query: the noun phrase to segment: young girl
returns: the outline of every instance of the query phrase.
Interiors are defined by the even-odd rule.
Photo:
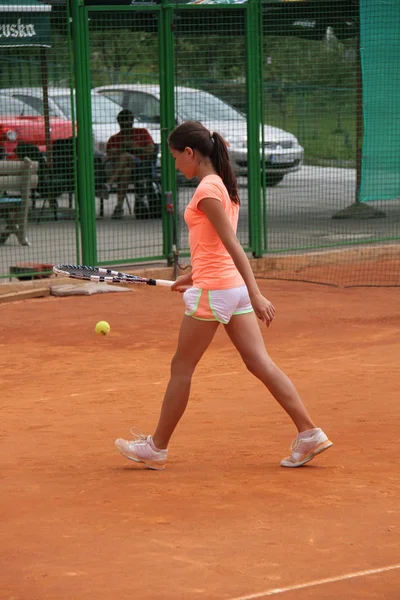
[[[266,351],[257,318],[269,326],[275,314],[274,306],[260,292],[247,257],[236,236],[240,201],[238,195],[237,180],[231,165],[225,141],[217,132],[211,132],[200,123],[189,121],[178,126],[169,136],[169,147],[177,168],[189,179],[196,177],[201,180],[185,212],[185,220],[188,226],[192,266],[192,272],[178,277],[171,290],[183,293],[186,309],[181,326],[176,353],[171,362],[171,376],[166,390],[158,423],[153,436],[132,432],[135,440],[116,439],[115,445],[119,452],[132,461],[144,463],[148,468],[160,470],[165,468],[169,441],[187,406],[193,373],[221,323],[240,354],[248,370],[261,381],[291,418],[299,433],[291,448],[291,455],[280,462],[282,467],[299,467],[332,445],[325,433],[315,426],[290,379],[275,365]]]

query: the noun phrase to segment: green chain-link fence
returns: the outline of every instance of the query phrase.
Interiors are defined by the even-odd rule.
[[[284,270],[273,267],[269,275],[335,281],[335,267],[347,262],[351,283],[399,283],[398,271],[387,261],[396,258],[400,231],[398,173],[399,142],[393,130],[399,111],[395,85],[399,29],[393,26],[400,17],[400,7],[394,2],[382,12],[380,0],[328,0],[289,3],[253,0],[243,3],[106,3],[99,0],[82,0],[65,5],[61,0],[10,0],[2,3],[0,31],[2,86],[0,91],[1,165],[29,158],[39,163],[39,173],[32,178],[26,228],[21,220],[21,190],[7,189],[7,181],[2,178],[0,276],[7,279],[12,269],[27,263],[85,262],[92,264],[130,264],[148,261],[169,261],[172,250],[172,226],[164,207],[166,191],[173,195],[180,253],[189,254],[183,211],[196,185],[176,175],[167,145],[168,132],[181,120],[196,119],[225,136],[238,174],[242,205],[238,237],[251,256],[286,257]],[[112,150],[119,145],[117,116],[123,108],[134,115],[136,151],[130,165],[118,163]],[[365,258],[367,246],[383,252],[385,258],[369,271],[359,260]],[[329,249],[344,250],[330,255],[328,271],[318,271],[316,264]],[[385,48],[377,42],[390,30]],[[359,245],[359,252],[346,252]]]
[[[72,159],[66,155],[64,147],[74,133],[74,120],[71,109],[72,69],[72,55],[68,32],[68,23],[65,5],[60,9],[36,0],[4,0],[0,6],[0,62],[1,78],[0,101],[0,157],[1,161],[0,196],[0,275],[4,277],[28,262],[50,264],[67,258],[71,259],[79,257],[79,226],[73,204],[75,185]],[[36,166],[36,174],[17,173],[18,163],[26,157],[30,158]]]
[[[177,121],[192,120],[199,120],[211,131],[218,131],[227,141],[231,157],[237,167],[237,146],[239,141],[243,153],[247,153],[247,125],[243,111],[234,108],[240,103],[240,94],[236,93],[235,85],[229,88],[231,82],[240,81],[245,82],[246,78],[245,11],[241,8],[229,11],[218,9],[211,12],[191,7],[174,11],[175,99]],[[247,195],[247,179],[239,178],[242,206],[238,229],[238,237],[244,247],[253,251],[249,233],[249,221]],[[183,212],[194,190],[195,181],[191,186],[180,179],[178,189],[178,204],[181,223],[183,223]],[[181,247],[188,248],[186,227],[182,224],[181,231]],[[227,93],[223,98],[218,92],[218,88],[225,83]]]
[[[95,133],[95,157],[101,156],[106,173],[106,180],[118,168],[117,161],[110,156],[108,139],[119,132],[117,116],[122,109],[131,111],[134,118],[134,127],[138,133],[137,141],[144,144],[142,152],[147,152],[146,143],[154,143],[154,152],[150,154],[139,154],[138,159],[129,169],[127,180],[121,187],[118,183],[119,175],[104,203],[103,219],[97,221],[97,257],[99,262],[128,261],[135,259],[160,259],[164,258],[162,220],[160,106],[160,89],[159,12],[125,11],[90,13],[89,32],[91,81],[98,101],[106,103],[103,108],[104,124],[100,124]],[[141,139],[147,130],[150,137]]]

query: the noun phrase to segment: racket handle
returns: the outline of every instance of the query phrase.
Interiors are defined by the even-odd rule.
[[[170,287],[175,283],[174,281],[164,280],[160,280],[156,279],[155,281],[155,285],[158,286]]]

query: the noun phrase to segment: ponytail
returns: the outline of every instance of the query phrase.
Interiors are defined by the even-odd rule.
[[[211,138],[213,141],[213,148],[210,157],[212,163],[217,173],[223,181],[230,197],[234,203],[240,203],[238,193],[237,178],[232,166],[228,151],[226,142],[218,132],[211,132]]]

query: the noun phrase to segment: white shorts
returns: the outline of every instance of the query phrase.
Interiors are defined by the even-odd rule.
[[[228,324],[232,316],[252,312],[253,308],[251,304],[248,292],[247,287],[244,285],[239,287],[221,290],[209,290],[192,287],[185,291],[183,297],[186,307],[185,314],[197,319],[207,321],[217,321],[224,324]]]

